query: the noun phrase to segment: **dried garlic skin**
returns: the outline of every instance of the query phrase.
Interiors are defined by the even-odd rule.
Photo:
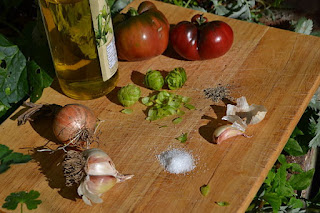
[[[222,120],[225,120],[230,122],[231,124],[232,122],[232,126],[237,129],[243,132],[247,129],[247,125],[245,121],[241,119],[238,115],[227,115],[223,117],[222,116]]]
[[[260,105],[253,104],[249,106],[245,97],[243,96],[237,99],[237,105],[228,104],[227,106],[227,110],[226,115],[235,115],[239,116],[242,120],[244,120],[247,125],[252,124],[256,124],[263,120],[267,112],[267,110],[264,106]]]

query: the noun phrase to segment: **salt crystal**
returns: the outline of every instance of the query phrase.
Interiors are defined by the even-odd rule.
[[[188,152],[181,149],[171,149],[173,150],[166,151],[158,155],[158,159],[163,167],[165,168],[165,170],[171,173],[178,174],[185,173],[191,171],[196,167],[195,165],[193,156]]]

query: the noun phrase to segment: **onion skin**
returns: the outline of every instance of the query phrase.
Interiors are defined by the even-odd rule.
[[[53,132],[57,139],[61,142],[65,144],[72,143],[68,145],[76,145],[76,143],[87,142],[86,140],[91,137],[92,137],[95,129],[97,120],[93,112],[87,107],[83,105],[79,104],[68,104],[63,107],[56,115],[53,122]],[[86,137],[82,137],[82,135],[86,135]]]

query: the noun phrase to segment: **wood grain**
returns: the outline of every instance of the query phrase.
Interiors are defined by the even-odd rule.
[[[233,27],[235,39],[231,50],[223,57],[205,61],[186,61],[179,58],[174,52],[169,50],[164,54],[149,60],[138,62],[120,62],[119,68],[120,78],[117,88],[105,97],[88,101],[76,101],[62,95],[56,83],[50,88],[46,89],[38,103],[53,103],[63,105],[70,103],[80,103],[90,107],[99,118],[105,121],[100,128],[100,142],[99,147],[108,153],[121,173],[135,175],[133,179],[117,185],[103,195],[104,203],[91,206],[85,205],[76,193],[76,188],[65,187],[61,166],[64,153],[58,152],[53,154],[36,152],[35,148],[44,145],[48,140],[57,142],[52,133],[50,119],[45,117],[18,127],[16,118],[25,108],[20,108],[0,126],[0,142],[19,152],[32,154],[33,158],[32,162],[22,165],[14,165],[6,172],[0,175],[1,188],[0,201],[4,202],[5,197],[12,192],[36,190],[40,192],[43,203],[34,212],[96,212],[244,212],[250,203],[281,151],[320,83],[320,38],[314,37],[213,15],[205,14],[211,20],[220,19]],[[185,67],[188,77],[186,85],[175,93],[191,97],[197,109],[186,113],[182,123],[174,126],[169,118],[151,123],[145,120],[144,106],[138,103],[131,107],[135,112],[130,115],[119,113],[124,108],[117,103],[116,93],[119,88],[130,83],[134,83],[141,87],[143,97],[151,92],[142,83],[145,73],[149,68],[169,71],[178,66]],[[252,138],[235,137],[218,146],[209,142],[214,129],[222,124],[221,118],[224,114],[226,109],[225,103],[215,104],[210,100],[204,98],[203,89],[219,85],[230,85],[231,96],[237,98],[244,95],[250,104],[262,104],[269,110],[264,121],[248,128],[248,133]],[[191,172],[185,175],[170,174],[163,169],[157,159],[158,154],[172,148],[182,148],[191,152],[197,161],[197,167]],[[189,20],[197,11],[183,8],[155,1],[156,6],[166,15],[171,25],[183,20]],[[206,198],[202,196],[199,189],[204,184],[208,184],[212,190]],[[188,143],[182,144],[174,139],[182,133],[188,133]],[[220,201],[230,202],[230,206],[220,207],[214,203]],[[130,6],[136,7],[142,0],[135,0]],[[158,128],[166,124],[170,128]]]

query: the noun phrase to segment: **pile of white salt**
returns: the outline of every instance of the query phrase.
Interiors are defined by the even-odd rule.
[[[157,156],[158,160],[159,160],[161,165],[165,168],[165,170],[171,173],[178,174],[185,173],[191,171],[196,167],[195,164],[193,156],[188,152],[184,150],[180,149],[173,149],[164,152]]]

